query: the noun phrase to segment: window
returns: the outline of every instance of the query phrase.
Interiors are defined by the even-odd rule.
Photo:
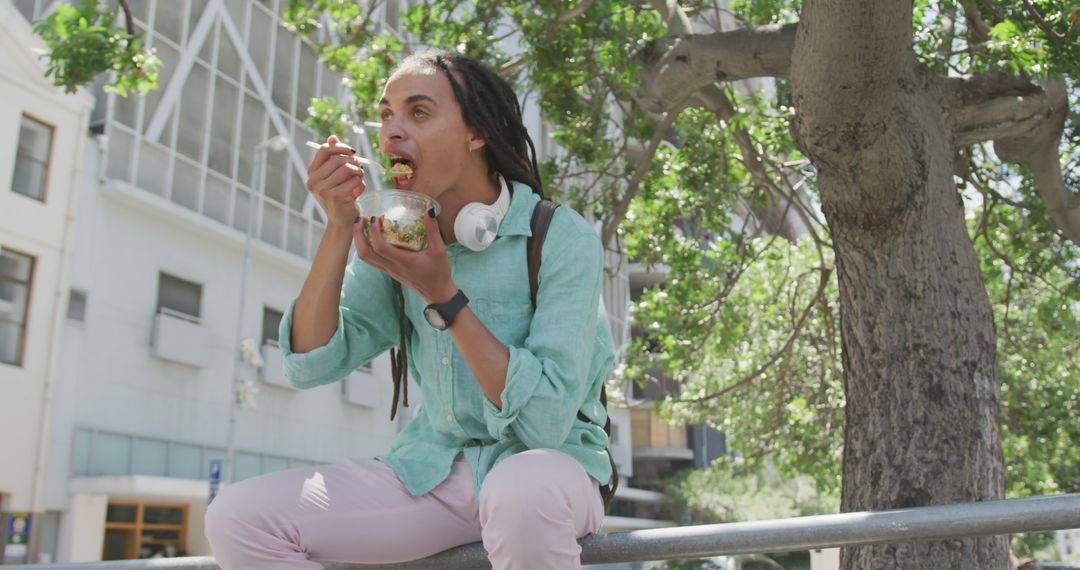
[[[264,307],[262,330],[262,344],[272,344],[277,345],[279,338],[279,328],[283,313],[268,307]]]
[[[22,366],[30,291],[34,262],[34,258],[5,248],[0,248],[0,362]]]
[[[14,3],[16,8],[21,12],[28,22],[33,22],[35,19],[35,0],[15,0]]]
[[[156,503],[113,499],[109,502],[106,513],[105,536],[102,556],[102,560],[114,560],[159,557],[175,557],[184,555],[187,533],[188,505],[182,504]]]
[[[87,294],[83,291],[72,289],[69,294],[69,303],[67,313],[67,318],[72,321],[81,323],[85,322],[86,316]]]
[[[44,201],[48,167],[53,131],[52,127],[23,115],[22,119],[16,155],[12,188],[14,192],[39,200]]]
[[[178,313],[196,319],[201,317],[201,285],[164,273],[159,274],[158,303],[156,313],[166,310],[173,313]]]

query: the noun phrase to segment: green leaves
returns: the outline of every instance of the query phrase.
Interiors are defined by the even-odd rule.
[[[1004,43],[1012,41],[1021,35],[1021,32],[1018,26],[1013,22],[1009,20],[1004,20],[990,29],[989,34],[991,38]]]
[[[134,90],[142,94],[157,88],[159,60],[151,50],[144,49],[139,43],[141,36],[132,29],[125,30],[115,27],[115,21],[120,9],[103,10],[96,0],[82,0],[77,6],[57,2],[55,11],[45,18],[35,23],[34,28],[48,47],[46,75],[52,77],[55,85],[63,87],[67,93],[73,93],[80,87],[88,84],[101,73],[114,72],[113,81],[104,89],[125,96]]]
[[[1016,73],[1030,72],[1036,75],[1044,75],[1046,70],[1046,61],[1044,49],[1033,34],[1025,33],[1013,20],[1005,19],[990,28],[989,35],[993,41],[989,45],[989,53],[999,55],[1003,64]]]
[[[726,432],[751,469],[769,460],[785,474],[808,473],[822,490],[838,488],[844,399],[842,389],[837,291],[834,276],[821,266],[822,259],[809,237],[794,243],[779,239],[761,238],[749,241],[738,233],[717,239],[704,268],[688,260],[676,260],[665,286],[647,291],[634,309],[634,320],[645,329],[658,331],[659,346],[648,346],[649,335],[636,345],[627,375],[644,374],[650,369],[659,369],[681,383],[681,394],[661,407],[663,416],[689,424],[706,423]],[[660,354],[651,356],[645,351],[663,349]]]
[[[687,511],[692,520],[702,523],[718,523],[786,518],[835,513],[839,507],[839,497],[831,494],[818,494],[812,478],[805,476],[787,477],[769,465],[754,472],[738,467],[737,461],[721,460],[709,470],[687,472],[669,482],[673,496],[678,497],[681,508]]]
[[[1001,384],[1001,428],[1004,444],[1007,491],[1010,497],[1080,491],[1080,451],[1074,443],[1080,440],[1080,425],[1072,419],[1080,416],[1080,351],[1075,343],[1080,325],[1080,247],[1060,238],[1050,222],[1038,193],[1023,169],[997,164],[981,149],[975,149],[973,173],[966,182],[969,223],[994,310]]]
[[[308,110],[309,116],[304,122],[316,132],[320,140],[326,139],[329,135],[334,134],[340,137],[349,132],[354,124],[351,119],[349,111],[331,96],[312,100]]]
[[[964,75],[990,71],[1006,71],[1029,77],[1076,76],[1080,71],[1080,6],[1076,0],[997,0],[982,2],[960,2],[956,0],[917,0],[914,6],[914,20],[916,51],[922,61],[937,72]]]
[[[788,0],[732,0],[730,10],[742,21],[754,25],[760,25],[774,23],[787,23],[796,22],[801,8],[801,2]]]

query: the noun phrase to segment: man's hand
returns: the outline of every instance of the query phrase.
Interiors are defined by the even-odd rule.
[[[339,141],[336,136],[330,135],[325,143],[317,152],[309,166],[306,187],[322,207],[328,218],[328,225],[337,225],[346,229],[352,224],[356,216],[354,201],[365,189],[364,171],[353,149]]]
[[[354,226],[354,238],[357,255],[360,259],[408,287],[425,299],[429,303],[440,303],[448,301],[458,291],[451,278],[451,268],[443,240],[436,221],[430,210],[423,220],[428,243],[427,248],[418,252],[414,252],[388,244],[382,234],[382,218],[376,218],[372,225],[371,220],[362,220]],[[365,224],[371,224],[370,239],[365,238],[363,230]]]

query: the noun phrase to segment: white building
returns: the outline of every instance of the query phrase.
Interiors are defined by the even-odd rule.
[[[18,531],[3,539],[0,561],[18,562],[28,559],[30,531],[42,522],[44,494],[49,401],[55,396],[59,347],[66,308],[73,231],[84,162],[68,158],[82,156],[93,98],[84,91],[68,95],[44,77],[44,66],[33,51],[42,45],[28,24],[8,2],[0,2],[0,86],[0,218],[0,434],[0,527],[5,535],[11,526]]]
[[[1080,563],[1080,529],[1072,529],[1068,530],[1056,531],[1056,541],[1058,548],[1060,559],[1067,562]]]
[[[32,114],[58,126],[53,154],[77,159],[58,163],[81,171],[80,223],[74,226],[72,263],[61,263],[67,203],[61,190],[49,195],[48,236],[39,233],[47,214],[29,210],[38,202],[4,194],[0,203],[26,201],[14,215],[24,226],[4,224],[3,250],[36,254],[35,285],[24,371],[41,377],[13,407],[30,414],[42,406],[48,355],[57,355],[50,430],[39,431],[37,416],[4,415],[12,433],[48,433],[47,474],[32,529],[34,558],[64,562],[137,557],[155,552],[207,554],[201,523],[208,498],[210,460],[225,458],[234,374],[258,382],[257,409],[240,408],[237,417],[235,466],[237,479],[293,466],[336,461],[347,456],[370,456],[385,450],[399,427],[389,422],[389,372],[385,360],[339,384],[301,393],[283,385],[276,346],[278,319],[301,285],[323,225],[300,177],[312,152],[303,144],[316,136],[302,124],[311,97],[340,94],[340,79],[321,70],[311,47],[276,25],[276,2],[133,1],[138,25],[162,61],[160,90],[145,97],[118,98],[94,88],[98,103],[87,130],[90,102],[80,98],[82,116],[38,93],[24,97],[47,109]],[[10,456],[27,465],[4,511],[30,510],[30,490],[38,442],[9,439],[27,447]],[[27,18],[40,16],[50,1],[0,2],[10,26],[23,33],[13,45],[30,45]],[[291,141],[285,152],[266,157],[261,183],[251,183],[256,145],[279,134]],[[59,310],[70,289],[74,310],[53,319],[63,330],[62,351],[49,350],[48,319],[35,316]],[[244,244],[252,186],[256,195],[251,272],[241,288]],[[242,337],[256,340],[268,365],[258,372],[237,362]],[[48,84],[29,51],[10,75],[31,86]],[[5,105],[2,133],[18,133],[19,111]],[[58,171],[50,176],[50,192],[74,175]],[[14,473],[6,458],[0,477]]]
[[[34,258],[33,289],[21,365],[0,364],[0,421],[10,435],[0,446],[0,487],[3,512],[32,512],[27,560],[74,562],[164,554],[209,554],[201,525],[210,490],[210,462],[226,457],[234,377],[257,384],[256,408],[236,408],[235,459],[236,480],[284,468],[382,453],[420,404],[415,384],[411,404],[393,425],[388,419],[392,385],[386,356],[339,384],[299,393],[283,384],[276,345],[277,324],[289,301],[298,293],[324,225],[303,184],[312,151],[303,142],[317,138],[303,123],[311,97],[342,96],[340,78],[320,68],[313,48],[277,25],[276,12],[285,0],[142,0],[131,2],[138,27],[162,61],[159,91],[124,99],[92,86],[93,96],[61,97],[49,84],[28,46],[35,44],[28,21],[47,12],[52,0],[0,0],[0,22],[15,36],[4,44],[3,75],[12,79],[0,86],[26,92],[3,100],[22,102],[29,116],[53,126],[51,155],[75,158],[51,162],[45,203],[5,191],[0,196],[3,254]],[[16,140],[24,123],[21,107],[6,104],[0,112],[0,174],[10,181]],[[615,449],[625,475],[630,472],[628,415],[622,413]],[[239,362],[241,338],[260,345],[265,366],[259,371]],[[242,286],[243,255],[252,196],[255,211],[251,270]],[[282,153],[269,150],[253,181],[258,144],[280,135],[290,142]],[[625,309],[625,282],[607,288],[608,306]],[[78,224],[68,223],[75,213],[67,195],[78,196]],[[530,131],[541,132],[535,109],[530,111]],[[0,313],[0,327],[23,324]]]

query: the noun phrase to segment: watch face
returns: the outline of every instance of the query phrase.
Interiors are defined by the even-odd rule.
[[[438,330],[445,330],[448,326],[440,313],[433,307],[429,306],[424,309],[424,315],[426,319],[432,327]]]

